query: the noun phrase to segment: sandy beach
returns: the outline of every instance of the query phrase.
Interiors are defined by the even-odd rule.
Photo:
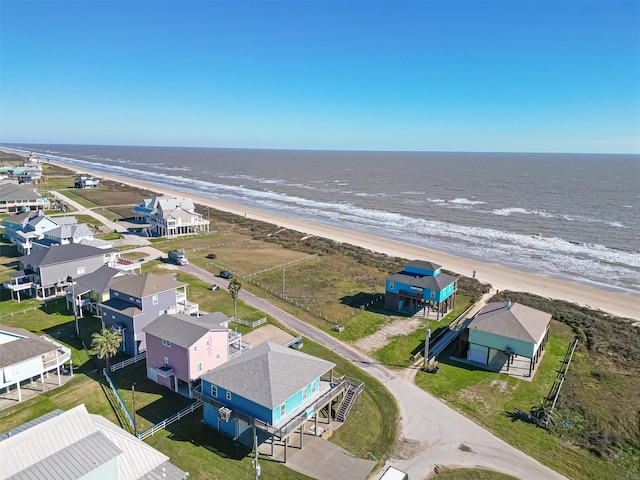
[[[196,203],[220,210],[244,216],[308,234],[331,239],[343,243],[347,243],[385,254],[402,258],[426,260],[439,264],[445,269],[464,276],[471,276],[475,270],[478,280],[492,285],[494,290],[506,290],[526,292],[550,298],[564,300],[580,305],[601,310],[614,315],[640,321],[640,296],[608,290],[541,274],[532,273],[489,262],[469,259],[399,241],[388,239],[380,236],[288,217],[221,200],[198,195],[189,195],[180,191],[163,188],[151,183],[131,179],[89,170],[80,170],[54,161],[50,163],[81,173],[88,173],[100,178],[107,179],[142,188],[161,194],[179,197],[190,196]]]

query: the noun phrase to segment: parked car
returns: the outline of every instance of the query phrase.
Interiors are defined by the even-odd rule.
[[[230,271],[226,270],[221,270],[219,276],[222,278],[227,279],[231,279],[233,278],[233,274]]]
[[[214,291],[219,289],[219,286],[215,284],[212,284],[209,288],[209,290],[213,290]]]
[[[216,259],[217,257],[218,256],[214,253],[209,253],[206,257],[206,258],[211,259]]]

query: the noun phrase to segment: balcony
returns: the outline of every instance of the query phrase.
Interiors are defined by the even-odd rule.
[[[168,378],[172,376],[174,373],[174,369],[172,366],[168,365],[162,365],[164,366],[157,367],[156,370],[158,375],[164,378]]]

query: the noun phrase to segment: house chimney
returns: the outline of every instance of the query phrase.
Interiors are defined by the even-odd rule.
[[[509,309],[511,306],[511,301],[507,299],[507,300],[504,301],[504,308]]]

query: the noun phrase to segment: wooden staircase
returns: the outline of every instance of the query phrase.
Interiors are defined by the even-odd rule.
[[[336,414],[336,420],[340,422],[344,422],[348,415],[356,399],[359,392],[359,388],[357,385],[349,384],[348,388],[344,395]]]

